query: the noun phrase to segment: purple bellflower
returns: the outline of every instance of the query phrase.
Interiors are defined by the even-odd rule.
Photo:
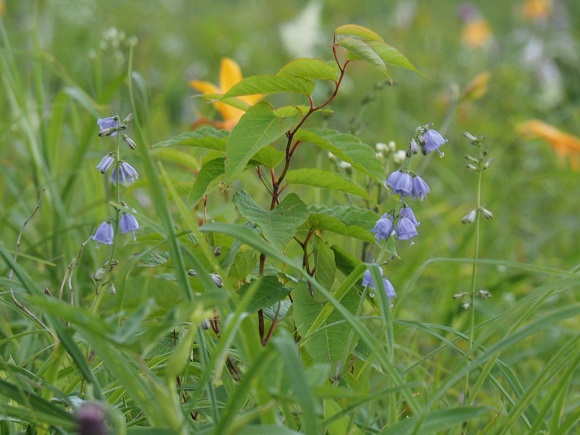
[[[119,230],[122,235],[126,233],[131,232],[132,236],[133,236],[133,240],[137,240],[135,236],[134,231],[139,229],[139,225],[135,217],[131,214],[127,213],[123,213],[119,223]]]
[[[396,171],[391,173],[385,182],[385,185],[390,188],[393,194],[399,194],[402,196],[410,196],[412,192],[413,188],[413,181],[412,176],[405,172],[400,171]]]
[[[97,123],[99,126],[99,136],[116,136],[119,129],[119,121],[117,117],[108,117],[104,118],[98,118]]]
[[[441,134],[435,130],[429,129],[423,133],[421,140],[423,154],[427,154],[436,150],[442,158],[444,154],[438,149],[449,140],[443,138]]]
[[[385,291],[390,305],[390,299],[396,297],[396,293],[392,284],[388,279],[383,277],[383,282]],[[364,274],[362,284],[364,286],[370,286],[371,290],[370,294],[372,298],[374,296],[375,284],[372,278],[371,274],[368,269]],[[382,269],[379,269],[382,276],[383,274]]]
[[[113,227],[110,222],[106,221],[101,224],[91,238],[97,242],[97,248],[101,244],[112,244],[113,240],[114,232]]]
[[[413,241],[411,239],[418,236],[418,231],[417,233],[416,227],[410,219],[406,217],[400,217],[397,225],[396,232],[397,236],[399,240],[410,240],[411,244],[413,244]]]
[[[430,191],[430,189],[426,183],[422,178],[418,176],[413,176],[413,185],[411,195],[413,199],[418,199],[423,200],[427,195]]]
[[[97,166],[96,169],[100,171],[104,175],[109,169],[114,162],[115,160],[114,153],[110,153],[103,157],[103,158]]]
[[[125,162],[120,162],[113,170],[111,178],[111,182],[115,185],[119,183],[126,185],[132,184],[136,180],[139,178],[137,171],[129,164]]]
[[[420,224],[416,219],[414,213],[410,207],[405,205],[401,210],[399,214],[400,218],[406,218],[410,220],[414,226],[419,226]]]
[[[374,227],[371,231],[375,234],[376,240],[379,241],[383,239],[387,240],[393,232],[394,226],[394,216],[390,213],[386,213],[378,220]]]

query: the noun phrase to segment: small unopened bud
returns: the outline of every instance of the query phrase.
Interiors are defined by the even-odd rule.
[[[457,293],[453,295],[454,300],[455,299],[459,299],[463,297],[465,295],[462,293]]]
[[[133,119],[133,114],[131,113],[129,113],[123,121],[123,123],[127,124],[130,123]]]
[[[213,254],[216,258],[217,257],[221,255],[221,246],[220,248],[219,246],[214,249]]]
[[[462,219],[462,223],[464,224],[468,224],[474,222],[474,219],[475,221],[477,211],[475,210],[470,210]]]
[[[480,209],[483,216],[488,220],[493,218],[494,216],[492,212],[482,207],[481,209]]]
[[[340,161],[338,164],[339,167],[343,169],[348,171],[348,170],[352,169],[352,165],[348,162],[344,161]]]
[[[112,295],[116,294],[116,289],[112,281],[109,286],[109,294],[114,294]]]
[[[418,143],[417,142],[414,138],[412,138],[409,144],[408,150],[407,151],[407,155],[410,156],[410,154],[416,154],[418,153],[420,148]]]
[[[488,168],[493,162],[494,164],[495,159],[493,158],[488,159],[485,163],[484,166],[486,168]]]
[[[197,272],[193,269],[189,269],[191,270],[188,270],[187,274],[190,276],[197,276]]]
[[[384,155],[383,152],[376,152],[376,156],[379,160],[383,160],[384,159]]]
[[[467,164],[466,167],[467,169],[472,170],[474,171],[478,169],[475,165],[471,164]]]
[[[403,162],[407,156],[404,150],[399,150],[393,154],[393,162],[398,165],[402,163],[404,163]]]
[[[487,299],[491,298],[492,295],[491,294],[488,290],[482,289],[478,291],[478,294],[481,299]]]
[[[210,276],[213,281],[216,285],[216,286],[220,288],[223,287],[223,282],[220,276],[216,274],[210,274]]]
[[[338,159],[332,152],[328,152],[328,156],[329,160],[334,161],[338,160]]]
[[[466,155],[465,158],[467,160],[474,163],[476,163],[479,161],[476,158],[470,155]]]
[[[209,320],[207,319],[206,319],[201,322],[200,326],[203,330],[207,330],[210,329],[211,325]]]
[[[117,127],[109,127],[111,128],[107,128],[99,130],[98,135],[101,137],[105,136],[109,136],[118,131],[119,128]]]
[[[383,143],[376,143],[375,148],[376,151],[379,152],[383,152],[388,151],[388,147],[387,144]]]
[[[387,143],[389,153],[390,152],[392,152],[396,151],[396,143],[393,141],[389,141],[388,145]]]
[[[470,133],[469,132],[465,132],[464,131],[463,136],[467,138],[471,141],[478,141],[478,138]]]
[[[465,310],[469,309],[470,305],[471,306],[469,302],[465,302],[462,304],[462,308]]]
[[[136,143],[129,137],[128,136],[123,134],[122,137],[123,140],[128,144],[131,149],[135,149],[136,147]]]

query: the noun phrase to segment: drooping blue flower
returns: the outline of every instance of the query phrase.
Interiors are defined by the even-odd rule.
[[[97,247],[101,244],[112,244],[113,242],[114,231],[111,222],[106,221],[101,224],[91,238],[98,242]]]
[[[384,238],[386,241],[393,232],[394,226],[394,216],[390,213],[386,213],[378,220],[374,227],[371,231],[375,234],[376,240],[379,241]]]
[[[416,220],[414,213],[410,207],[406,205],[401,209],[400,214],[399,213],[400,218],[406,218],[410,220],[411,221],[413,225],[418,226],[421,224]]]
[[[119,121],[117,117],[107,117],[105,118],[98,118],[97,122],[99,126],[99,136],[116,136],[119,129]]]
[[[427,154],[436,150],[442,158],[444,154],[438,149],[449,140],[443,138],[441,134],[435,130],[429,129],[423,133],[421,142],[423,147],[423,153]]]
[[[119,223],[119,230],[122,235],[126,233],[131,232],[134,240],[136,239],[134,231],[139,229],[139,225],[136,219],[132,214],[128,213],[123,213]]]
[[[405,217],[399,219],[396,230],[396,233],[399,240],[410,240],[411,244],[413,244],[412,238],[418,236],[418,231],[417,233],[416,227],[410,219]]]
[[[420,177],[415,175],[413,178],[413,185],[411,195],[413,199],[418,199],[423,200],[427,195],[430,191],[430,189],[424,180]]]
[[[402,196],[410,196],[412,192],[413,187],[413,183],[412,176],[405,172],[400,171],[396,171],[391,173],[385,182],[385,185],[390,188],[393,194],[399,194]]]
[[[109,169],[114,162],[115,158],[113,153],[109,153],[104,157],[103,158],[97,166],[96,169],[100,171],[104,175]]]
[[[390,305],[390,299],[396,297],[396,293],[394,287],[388,279],[383,277],[383,283],[386,294]],[[362,284],[364,287],[369,286],[371,289],[370,296],[373,297],[374,295],[375,285],[369,270],[364,273]],[[382,269],[379,269],[382,277],[383,273]]]
[[[115,186],[119,183],[126,185],[132,184],[136,180],[140,177],[137,172],[131,165],[126,162],[120,162],[113,170],[112,175],[110,180]]]

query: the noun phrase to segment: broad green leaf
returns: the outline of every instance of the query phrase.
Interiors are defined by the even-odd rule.
[[[386,64],[392,65],[408,69],[422,75],[416,68],[403,54],[393,47],[381,41],[369,41],[368,44]]]
[[[213,188],[223,181],[224,169],[224,158],[218,158],[204,163],[197,176],[187,199],[187,205],[190,207],[194,207],[202,197],[209,193]]]
[[[273,147],[268,145],[261,149],[250,159],[271,169],[276,167],[285,157],[285,153],[277,150]]]
[[[283,299],[275,304],[270,306],[263,309],[264,317],[271,321],[275,320],[279,322],[287,316],[292,307],[292,302],[287,299]]]
[[[329,207],[309,205],[310,215],[307,222],[310,228],[317,229],[326,230],[367,241],[371,243],[375,241],[375,237],[370,231],[374,226],[379,217],[376,213],[370,210],[354,206],[339,206]]]
[[[138,265],[141,267],[155,267],[165,263],[169,261],[170,255],[168,251],[155,250],[155,251],[150,252],[142,257]]]
[[[297,105],[295,106],[285,106],[278,108],[274,110],[274,114],[278,117],[283,118],[288,117],[299,116],[301,117],[307,114],[311,107],[304,105]]]
[[[294,138],[302,142],[308,142],[333,153],[338,158],[351,164],[356,169],[371,176],[376,181],[383,182],[385,178],[385,169],[382,163],[376,156],[375,150],[370,146],[360,141],[360,139],[354,135],[344,134],[332,129],[300,129]]]
[[[304,94],[309,96],[313,93],[315,86],[314,82],[300,77],[295,77],[288,75],[261,75],[259,76],[253,76],[245,78],[232,87],[229,91],[224,94],[223,98],[235,97],[249,95],[283,93],[287,92]]]
[[[373,49],[367,42],[355,38],[345,37],[338,40],[338,45],[343,47],[348,50],[349,54],[352,53],[357,57],[349,57],[349,59],[358,60],[363,60],[370,64],[387,77],[391,82],[392,80],[390,74],[383,60]]]
[[[353,24],[348,24],[339,27],[335,29],[335,33],[339,38],[344,37],[354,37],[359,38],[366,41],[384,41],[378,34],[371,30],[362,26]]]
[[[258,286],[248,303],[247,312],[254,313],[261,309],[271,306],[287,297],[290,292],[290,290],[280,283],[280,282],[276,276],[264,276],[244,285],[239,289],[242,297],[251,285],[256,285],[256,280]]]
[[[330,290],[333,284],[336,272],[336,266],[333,252],[330,248],[320,237],[316,237],[314,246],[315,260],[315,278],[321,285]]]
[[[338,363],[342,363],[343,356],[350,353],[356,345],[358,338],[350,341],[350,346],[347,350],[349,333],[353,330],[344,320],[339,312],[333,310],[317,329],[310,336],[307,333],[323,308],[325,304],[316,301],[310,294],[308,287],[304,282],[301,282],[292,290],[294,317],[298,331],[304,341],[304,347],[314,360],[321,363],[330,363],[334,371]],[[340,304],[353,314],[357,308],[359,301],[358,293],[351,290],[343,296]]]
[[[328,63],[318,59],[301,58],[290,62],[281,68],[277,73],[278,76],[287,75],[309,79],[337,80],[339,73],[335,63]]]
[[[272,143],[281,136],[285,134],[296,121],[296,118],[291,117],[285,118],[280,118],[275,115],[271,107],[266,103],[258,103],[249,109],[234,128],[228,137],[226,149],[226,154],[227,158],[225,164],[226,183],[231,183],[236,176],[243,171],[250,159],[264,147]]]
[[[192,132],[186,132],[172,138],[153,145],[153,148],[161,148],[171,146],[186,146],[210,149],[221,151],[225,151],[226,147],[226,142],[229,132],[222,130],[218,130],[212,127],[204,126]]]
[[[366,199],[370,199],[367,192],[360,186],[353,181],[337,173],[314,168],[305,168],[301,169],[287,171],[286,180],[289,184],[298,184],[327,189],[340,192],[352,194]]]
[[[235,194],[233,198],[233,202],[240,213],[250,221],[258,225],[262,230],[264,237],[274,245],[278,249],[282,250],[292,238],[299,227],[307,220],[309,212],[306,205],[301,201],[297,195],[293,194],[286,196],[280,204],[274,209],[269,211],[262,208],[257,204],[253,200],[246,192],[240,191]]]

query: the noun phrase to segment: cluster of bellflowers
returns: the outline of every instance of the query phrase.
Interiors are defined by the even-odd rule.
[[[394,235],[399,240],[408,240],[413,245],[413,238],[418,236],[417,227],[421,224],[417,220],[412,209],[407,203],[407,199],[422,200],[430,193],[430,188],[420,176],[409,170],[408,166],[404,165],[399,169],[391,173],[387,178],[384,184],[388,188],[392,195],[399,195],[400,199],[399,204],[396,209],[391,210],[380,217],[371,231],[375,236],[377,242],[385,241]],[[411,139],[407,151],[403,153],[395,151],[393,145],[377,144],[376,148],[379,159],[386,152],[393,153],[393,160],[402,163],[409,160],[412,156],[420,152],[424,155],[436,152],[443,158],[443,153],[439,148],[448,141],[440,133],[431,128],[432,123],[416,128],[415,136]],[[389,300],[397,295],[393,286],[387,278],[383,277],[383,285]],[[362,286],[370,286],[372,296],[375,289],[375,285],[368,270],[364,274]]]
[[[112,168],[110,179],[114,186],[125,185],[129,185],[136,181],[139,177],[138,173],[130,164],[120,159],[119,145],[116,152],[110,152],[102,158],[96,169],[104,175]],[[99,131],[98,133],[100,137],[113,137],[117,136],[117,145],[120,137],[132,150],[136,148],[136,143],[123,132],[134,117],[130,113],[122,122],[118,116],[114,116],[98,119]],[[91,238],[97,242],[97,248],[101,244],[113,245],[114,234],[113,217],[101,223]],[[134,232],[140,228],[137,220],[133,214],[123,211],[118,223],[119,233],[122,234],[131,233],[135,241],[135,236]],[[123,201],[121,205],[128,206]],[[116,213],[117,218],[120,213]]]

